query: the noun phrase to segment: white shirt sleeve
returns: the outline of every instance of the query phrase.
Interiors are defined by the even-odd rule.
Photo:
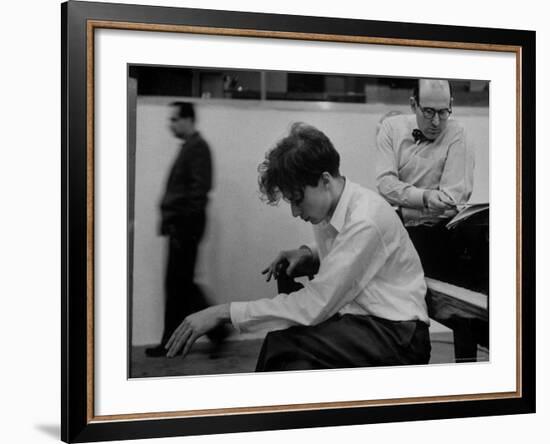
[[[421,209],[424,207],[423,198],[424,189],[416,187],[399,179],[398,171],[397,158],[398,157],[394,151],[394,142],[392,139],[392,128],[385,120],[381,125],[377,138],[377,158],[376,167],[377,187],[379,192],[386,200],[392,204],[405,207]]]
[[[439,190],[454,201],[457,204],[463,204],[467,202],[471,195],[473,188],[474,162],[475,157],[467,142],[464,129],[461,129],[458,133],[455,140],[452,141],[449,147],[444,169],[440,181]]]
[[[280,294],[270,299],[266,298],[248,302],[233,302],[230,307],[231,320],[237,330],[253,330],[261,327],[263,323],[278,321],[281,329],[290,325],[314,325],[329,318],[354,299],[360,291],[385,263],[387,253],[379,229],[368,220],[363,219],[346,224],[336,237],[330,252],[322,261],[318,274],[300,290],[289,294]]]

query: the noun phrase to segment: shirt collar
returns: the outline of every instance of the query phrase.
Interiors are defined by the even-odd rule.
[[[188,143],[193,140],[199,137],[200,135],[200,133],[196,130],[190,135],[186,138],[183,139],[183,144]]]
[[[352,190],[353,184],[345,178],[344,188],[338,202],[333,214],[329,222],[328,222],[331,226],[335,228],[337,232],[340,232],[344,226],[347,209],[349,205],[352,194]]]

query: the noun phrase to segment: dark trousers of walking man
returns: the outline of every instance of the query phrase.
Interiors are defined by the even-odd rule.
[[[165,280],[165,310],[164,329],[161,344],[165,344],[184,318],[191,313],[204,309],[208,306],[205,296],[201,288],[194,281],[194,274],[199,244],[203,233],[201,232],[190,234],[173,234],[168,237],[168,256]]]

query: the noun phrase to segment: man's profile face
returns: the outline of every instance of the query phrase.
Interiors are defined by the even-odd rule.
[[[191,118],[184,118],[179,116],[179,111],[177,107],[173,107],[171,111],[170,119],[169,123],[170,129],[174,136],[181,139],[185,139],[193,133],[194,127],[193,122]]]
[[[332,201],[331,196],[322,180],[319,180],[318,185],[314,187],[306,185],[303,192],[303,197],[299,202],[291,200],[290,202],[292,214],[295,217],[299,217],[306,222],[309,222],[315,225],[323,221],[328,217],[331,207]]]
[[[436,112],[432,119],[427,119],[420,108],[431,108],[437,111],[443,109],[451,109],[451,100],[449,84],[447,81],[435,80],[420,80],[419,85],[419,98],[418,103],[412,102],[411,104],[415,113],[418,127],[427,138],[431,140],[436,139],[447,126],[447,120],[442,120]]]

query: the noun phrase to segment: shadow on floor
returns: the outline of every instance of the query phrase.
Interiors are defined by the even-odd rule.
[[[263,339],[249,339],[245,340],[233,340],[227,341],[217,348],[208,341],[197,342],[184,360],[180,357],[170,358],[150,358],[145,355],[145,346],[134,347],[132,351],[131,378],[195,375],[203,375],[249,373],[254,371]],[[454,363],[454,352],[451,332],[433,334],[431,338],[432,342],[432,350],[430,364]],[[480,348],[478,352],[478,361],[488,361],[488,352]]]
[[[37,424],[36,423],[35,428],[44,434],[56,440],[60,440],[60,425],[58,424]]]
[[[169,376],[226,374],[254,372],[256,362],[263,339],[251,339],[249,340],[235,340],[227,341],[217,347],[208,341],[195,343],[192,349],[183,360],[180,355],[173,358],[150,358],[145,355],[145,346],[133,348],[132,355],[131,378]]]

